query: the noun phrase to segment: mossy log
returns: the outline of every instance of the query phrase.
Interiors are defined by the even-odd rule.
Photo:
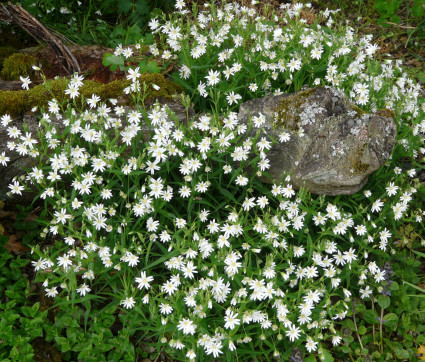
[[[64,78],[48,81],[47,87],[45,84],[37,85],[29,90],[11,91],[0,91],[0,115],[9,114],[14,117],[19,116],[29,111],[35,107],[39,109],[47,105],[48,102],[54,98],[61,103],[69,97],[65,93],[69,81]],[[80,95],[76,100],[80,101],[83,96],[86,99],[95,94],[99,96],[104,101],[111,98],[123,97],[123,90],[131,84],[131,80],[121,79],[105,84],[90,80],[84,81],[83,86],[79,89]],[[145,83],[148,89],[146,99],[169,98],[174,94],[182,91],[181,87],[172,81],[165,79],[163,75],[159,74],[148,74],[141,75],[139,79],[141,84]],[[124,101],[130,102],[130,97],[124,97]],[[160,89],[155,89],[152,85],[157,85]]]

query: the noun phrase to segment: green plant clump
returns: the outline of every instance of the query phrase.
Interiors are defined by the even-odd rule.
[[[327,25],[307,24],[300,19],[303,4],[283,5],[279,13],[270,11],[266,17],[254,7],[233,3],[187,8],[184,1],[178,0],[175,14],[152,19],[149,25],[157,41],[150,46],[151,55],[173,64],[172,79],[187,92],[179,97],[187,115],[177,117],[165,104],[146,105],[150,89],[161,91],[157,80],[150,86],[143,82],[141,66],[127,68],[128,85],[123,90],[135,104],[130,110],[118,105],[111,107],[94,94],[77,103],[85,85],[78,74],[65,83],[64,99],[51,98],[41,117],[37,137],[6,114],[0,120],[10,138],[8,150],[34,157],[34,166],[8,186],[14,196],[35,186],[35,199],[45,204],[39,220],[43,242],[32,248],[33,265],[44,295],[53,303],[54,325],[45,332],[46,341],[52,342],[66,360],[134,360],[142,358],[207,361],[294,360],[316,361],[351,360],[415,360],[418,347],[425,343],[425,301],[420,268],[425,244],[424,210],[425,186],[416,175],[423,169],[425,118],[425,107],[414,81],[408,78],[399,61],[375,61],[377,47],[369,37],[359,37],[353,29],[333,24],[333,11],[320,14]],[[288,131],[279,129],[271,135],[263,131],[264,118],[255,114],[247,125],[241,123],[237,113],[241,102],[269,94],[291,93],[307,85],[336,87],[366,113],[385,108],[394,113],[397,124],[397,144],[386,165],[372,175],[362,192],[341,196],[312,195],[306,189],[294,190],[286,173],[278,184],[266,185],[260,181],[261,175],[270,179],[268,154],[276,143],[288,141]],[[137,51],[119,46],[108,60],[111,65],[139,64]],[[63,120],[65,128],[60,133],[49,120],[54,116]],[[202,113],[191,119],[189,110],[192,104]],[[7,153],[0,155],[1,164],[8,165]],[[295,132],[289,137],[303,137]]]
[[[28,54],[15,53],[10,56],[4,60],[3,64],[3,68],[1,72],[1,77],[5,80],[19,80],[21,76],[24,77],[30,76],[32,73],[32,66],[35,65],[36,61],[34,57]]]

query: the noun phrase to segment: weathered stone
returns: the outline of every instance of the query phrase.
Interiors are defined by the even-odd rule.
[[[10,159],[7,166],[0,165],[0,200],[4,200],[9,205],[15,202],[23,205],[30,204],[34,198],[34,194],[30,192],[24,192],[22,196],[18,195],[8,195],[9,190],[8,186],[14,178],[24,175],[24,169],[30,170],[36,164],[37,160],[29,156],[20,156],[17,152],[12,152],[7,148],[7,144],[10,140],[7,133],[7,129],[0,125],[0,153],[5,152]],[[32,137],[37,139],[37,133],[39,126],[39,117],[35,114],[31,112],[26,112],[24,116],[11,122],[11,126],[16,126],[23,132],[23,124],[25,124]],[[167,99],[157,100],[161,106],[167,105],[177,121],[187,123],[187,116],[186,108],[182,105],[180,101]],[[51,123],[56,129],[58,133],[63,132],[65,126],[61,120],[52,118]],[[149,139],[151,131],[145,122],[142,122],[141,127],[142,136],[145,141]],[[190,107],[189,113],[190,120],[195,114],[194,110]],[[153,105],[153,101],[149,101],[146,106],[148,110]],[[124,107],[126,113],[132,109],[129,107]],[[123,124],[122,129],[124,128],[125,124]]]
[[[289,141],[274,145],[268,154],[271,166],[267,171],[273,180],[263,180],[270,182],[279,182],[285,175],[290,175],[294,188],[306,187],[312,193],[329,195],[350,194],[357,192],[366,184],[369,175],[382,166],[389,157],[395,145],[396,125],[392,118],[392,111],[382,110],[372,114],[366,113],[347,100],[345,96],[333,88],[317,88],[302,90],[296,93],[254,99],[241,104],[239,114],[240,122],[248,124],[250,118],[262,114],[266,117],[266,121],[261,128],[265,134],[277,136],[284,130],[291,136]],[[259,130],[254,127],[252,134]]]

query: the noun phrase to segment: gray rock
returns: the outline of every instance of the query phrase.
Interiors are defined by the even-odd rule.
[[[279,134],[283,131],[289,132],[290,140],[286,142],[275,144],[268,154],[271,167],[267,170],[273,180],[262,178],[267,182],[279,182],[289,174],[294,188],[306,187],[312,193],[329,195],[352,194],[360,190],[366,183],[369,175],[381,167],[389,157],[395,145],[396,128],[391,111],[383,109],[373,114],[366,113],[347,100],[345,96],[332,88],[317,87],[317,88],[302,90],[296,93],[254,99],[241,104],[239,114],[239,121],[248,125],[250,118],[262,114],[266,117],[266,121],[261,128],[265,134],[278,138]],[[252,134],[259,130],[254,127]]]

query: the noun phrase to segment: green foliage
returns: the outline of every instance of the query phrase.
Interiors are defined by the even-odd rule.
[[[43,332],[44,326],[48,324],[47,317],[47,311],[40,308],[40,303],[31,301],[30,284],[29,280],[23,276],[22,270],[29,267],[30,260],[19,256],[14,258],[8,251],[4,245],[8,242],[9,236],[0,236],[0,268],[1,272],[0,283],[0,360],[7,360],[32,361],[34,356],[34,351],[31,344],[35,339],[43,336]],[[31,242],[35,234],[39,234],[38,223],[28,225],[28,229],[36,231],[26,238],[26,241]],[[17,228],[28,214],[24,209],[20,210],[16,224]]]
[[[175,2],[170,0],[84,0],[78,1],[56,0],[20,0],[21,5],[44,24],[53,28],[70,39],[80,44],[102,44],[107,46],[114,47],[120,43],[125,44],[135,43],[142,35],[150,18],[150,13],[158,8],[164,11],[169,11]]]
[[[347,319],[343,324],[345,345],[336,349],[342,359],[348,355],[351,359],[356,358],[362,359],[369,355],[378,360],[390,360],[403,359],[414,360],[419,344],[424,344],[425,340],[425,298],[421,297],[425,291],[412,295],[412,290],[407,281],[398,279],[399,283],[393,280],[388,281],[381,294],[376,301],[357,300],[353,302],[353,311],[350,315],[351,319]],[[420,272],[419,263],[411,259],[407,262],[401,258],[393,264],[395,275],[399,272],[398,268],[407,268],[408,272],[403,277],[417,284],[417,276]]]
[[[378,10],[380,17],[378,20],[378,24],[388,25],[387,22],[389,21],[396,24],[400,23],[402,18],[398,15],[401,4],[406,6],[404,18],[405,17],[409,18],[410,16],[418,20],[423,19],[425,12],[425,0],[413,0],[408,2],[400,0],[375,0],[374,8]]]
[[[399,23],[400,19],[400,17],[396,14],[402,1],[400,0],[375,0],[375,3],[374,8],[378,10],[380,14],[380,18],[379,21],[381,24],[387,21],[390,21],[395,23]]]
[[[104,56],[102,63],[105,66],[110,66],[110,68],[113,72],[114,71],[119,67],[121,68],[119,69],[124,69],[124,60],[123,58],[109,53],[105,53]]]

